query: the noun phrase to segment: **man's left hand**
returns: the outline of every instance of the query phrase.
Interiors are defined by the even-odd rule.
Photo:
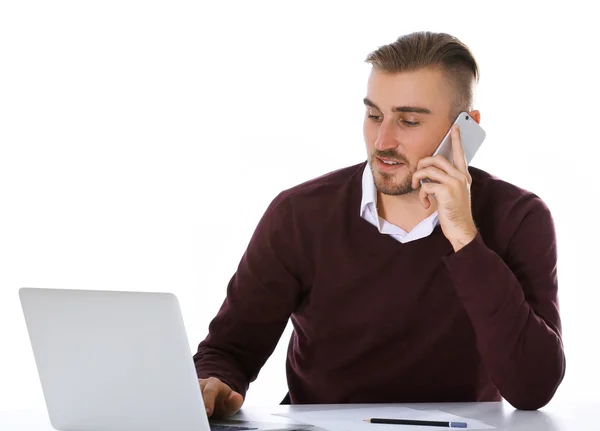
[[[438,205],[438,216],[443,233],[452,245],[456,252],[473,240],[477,234],[477,229],[474,222],[471,210],[470,191],[472,180],[467,167],[467,163],[462,146],[458,126],[454,125],[451,132],[452,152],[454,165],[441,155],[425,158],[420,160],[412,180],[413,190],[419,187],[420,181],[427,178],[435,182],[424,182],[419,192],[419,198],[425,209],[430,207],[432,198],[436,200]]]

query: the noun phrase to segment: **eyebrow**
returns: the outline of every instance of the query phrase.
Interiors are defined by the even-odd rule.
[[[423,107],[411,106],[401,105],[403,106],[396,106],[392,108],[392,112],[410,112],[422,114],[432,114],[431,110]],[[380,111],[382,110],[379,107],[367,98],[364,98],[363,101],[365,105],[376,109]]]

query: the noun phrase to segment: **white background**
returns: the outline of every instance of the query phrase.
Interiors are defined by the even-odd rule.
[[[488,138],[472,164],[540,195],[553,211],[559,243],[559,281],[568,374],[556,396],[579,402],[597,400],[597,308],[600,284],[597,277],[598,209],[598,132],[597,22],[591,9],[572,1],[551,6],[544,2],[497,2],[494,9],[485,2],[306,2],[54,1],[50,2],[8,1],[0,2],[0,409],[43,407],[43,399],[16,292],[21,286],[175,292],[180,298],[193,352],[204,337],[254,228],[269,202],[279,191],[332,170],[363,161],[366,156],[362,134],[363,103],[369,66],[363,60],[370,51],[414,30],[446,31],[460,38],[473,50],[482,72],[476,100]],[[250,389],[246,404],[277,404],[285,394],[285,350],[290,333],[289,327],[276,351]]]

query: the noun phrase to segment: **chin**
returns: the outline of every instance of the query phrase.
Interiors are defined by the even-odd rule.
[[[392,181],[375,181],[375,188],[381,193],[385,195],[396,196],[406,195],[415,191],[412,187],[410,179],[406,182]]]
[[[398,178],[385,174],[378,173],[374,176],[376,189],[383,194],[396,196],[408,194],[417,191],[412,188],[412,180],[411,176],[405,176]]]

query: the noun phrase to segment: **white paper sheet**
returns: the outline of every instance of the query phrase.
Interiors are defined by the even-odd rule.
[[[331,431],[400,431],[404,430],[419,431],[459,430],[459,428],[447,428],[423,426],[373,424],[363,421],[369,418],[387,418],[429,420],[452,422],[467,422],[467,430],[491,429],[496,428],[479,421],[454,415],[436,410],[430,410],[424,411],[401,407],[376,407],[372,408],[366,408],[344,409],[287,413],[281,415],[292,419]]]

